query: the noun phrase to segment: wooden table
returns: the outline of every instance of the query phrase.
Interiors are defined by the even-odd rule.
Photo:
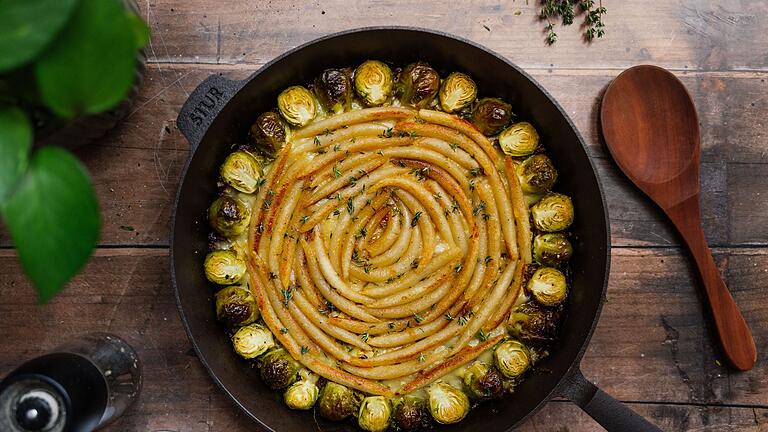
[[[0,234],[0,374],[72,336],[92,330],[108,330],[123,336],[138,349],[144,363],[145,386],[140,401],[107,431],[242,431],[258,429],[212,383],[190,346],[177,314],[169,276],[169,222],[180,173],[188,154],[188,145],[174,124],[177,112],[191,90],[207,75],[218,72],[240,79],[286,50],[325,34],[356,27],[379,25],[413,25],[442,30],[468,38],[497,51],[527,70],[559,100],[586,139],[606,190],[612,226],[612,269],[607,304],[582,366],[586,376],[666,430],[768,431],[768,228],[768,2],[760,0],[605,0],[607,37],[589,46],[581,42],[577,26],[560,29],[556,46],[546,47],[535,0],[481,0],[463,3],[446,1],[347,1],[149,0],[139,2],[142,15],[151,24],[150,63],[136,104],[127,120],[100,142],[77,152],[93,175],[103,211],[103,231],[98,251],[83,273],[47,306],[38,306],[29,283],[23,278],[6,234]],[[598,139],[595,118],[602,90],[619,71],[639,63],[654,63],[674,70],[694,96],[702,126],[702,201],[704,225],[718,264],[755,335],[759,359],[753,371],[739,374],[723,367],[698,295],[699,283],[686,253],[665,219],[620,174]],[[601,429],[570,402],[552,400],[521,429],[535,431],[585,431]]]

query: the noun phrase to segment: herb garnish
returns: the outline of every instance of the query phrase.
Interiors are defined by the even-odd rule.
[[[347,202],[347,209],[350,215],[353,215],[354,213],[354,206],[352,198],[350,197]]]
[[[410,225],[412,226],[410,227],[416,227],[420,218],[422,214],[422,212],[421,211],[417,211],[414,215]]]
[[[542,0],[541,3],[540,19],[548,21],[545,27],[547,35],[545,40],[547,44],[552,45],[557,41],[557,35],[554,29],[554,23],[553,19],[560,17],[563,26],[567,26],[573,24],[577,11],[573,8],[577,5],[580,13],[584,13],[584,38],[587,42],[591,42],[596,38],[602,38],[605,34],[605,27],[602,19],[602,15],[606,14],[606,8],[602,6],[602,0],[598,0],[598,7],[595,8],[594,0]]]

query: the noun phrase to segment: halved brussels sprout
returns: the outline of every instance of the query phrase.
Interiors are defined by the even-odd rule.
[[[401,71],[398,82],[398,92],[401,96],[401,102],[406,105],[412,106],[418,108],[425,108],[433,101],[438,92],[440,84],[440,77],[436,70],[425,63],[417,62],[407,66]]]
[[[439,423],[444,424],[452,424],[461,421],[467,414],[470,408],[470,404],[467,396],[460,390],[442,381],[439,381],[427,388],[429,408],[433,418]]]
[[[392,71],[385,63],[375,60],[369,60],[360,65],[356,70],[354,76],[354,84],[356,92],[367,106],[378,106],[384,104],[391,96],[393,91],[394,79]]]
[[[428,427],[431,421],[426,402],[422,399],[413,395],[406,395],[395,400],[393,404],[394,408],[394,419],[395,423],[400,430],[411,431]]]
[[[232,337],[232,341],[235,351],[245,359],[252,359],[257,357],[264,353],[275,345],[272,333],[264,327],[258,324],[250,324],[239,329]]]
[[[289,129],[281,118],[279,114],[273,111],[269,111],[261,114],[250,128],[251,134],[256,144],[271,154],[278,152],[285,145],[288,140],[289,133]]]
[[[230,285],[239,283],[246,271],[246,265],[244,260],[239,257],[234,251],[228,250],[219,250],[209,253],[206,257],[204,263],[205,274],[208,280],[219,285]]]
[[[259,311],[255,299],[247,288],[240,286],[229,286],[218,291],[215,295],[215,304],[217,319],[222,322],[231,327],[247,325],[255,321],[259,315]]]
[[[317,116],[317,108],[315,96],[309,90],[302,86],[293,86],[284,90],[278,96],[277,100],[280,113],[285,120],[293,126],[302,127],[312,121]]]
[[[500,147],[504,153],[513,157],[523,157],[531,155],[537,148],[539,144],[539,136],[535,128],[529,122],[518,122],[510,126],[501,132],[498,138]]]
[[[528,370],[531,364],[531,358],[530,351],[524,345],[517,341],[510,340],[504,342],[496,347],[494,351],[494,362],[499,371],[507,378],[519,378]]]
[[[475,99],[477,95],[477,87],[474,81],[468,75],[458,72],[453,72],[443,81],[439,93],[439,98],[442,109],[446,112],[451,113],[462,110],[471,104]]]
[[[301,380],[291,385],[284,393],[284,401],[290,409],[299,410],[308,410],[313,407],[318,397],[319,390],[316,384],[309,380]]]
[[[572,202],[568,196],[557,193],[550,193],[542,198],[542,199],[531,207],[531,213],[534,224],[538,230],[546,232],[555,232],[565,230],[572,224],[574,217],[574,210]]]
[[[500,99],[494,98],[484,98],[479,101],[470,118],[471,122],[477,127],[480,132],[487,136],[492,136],[497,134],[505,128],[512,118],[512,109],[510,105]]]
[[[557,311],[540,306],[532,302],[528,302],[514,308],[508,321],[507,329],[512,336],[530,345],[538,345],[547,343],[553,341],[557,336],[560,315]]]
[[[227,156],[220,168],[220,174],[224,182],[230,186],[242,192],[249,194],[255,192],[261,178],[261,167],[257,160],[249,154],[243,151],[236,151]]]
[[[535,194],[539,194],[547,192],[553,187],[559,174],[549,158],[543,154],[536,154],[525,159],[522,163],[517,166],[516,171],[522,190],[526,193]]]
[[[320,415],[324,418],[333,421],[341,421],[356,413],[360,404],[360,396],[350,389],[345,386],[329,381],[322,389],[318,400],[317,409]]]
[[[562,233],[548,233],[535,236],[533,242],[533,256],[535,261],[543,265],[552,266],[559,266],[565,264],[571,257],[573,250],[569,241]]]
[[[260,375],[264,383],[273,390],[277,390],[284,389],[297,381],[297,373],[301,367],[284,348],[277,348],[268,352],[260,361]]]
[[[362,401],[358,415],[358,424],[361,429],[370,432],[384,432],[389,426],[392,409],[389,399],[382,396],[369,396]]]
[[[345,71],[338,69],[327,69],[318,77],[314,80],[314,88],[317,95],[318,99],[327,112],[332,113],[340,113],[348,111],[351,107],[351,102],[352,88],[349,76]]]
[[[221,196],[213,202],[208,211],[208,217],[211,227],[220,234],[227,237],[233,237],[238,235],[245,231],[249,224],[251,212],[247,205],[238,199],[228,196]]]
[[[563,273],[556,269],[551,267],[542,267],[535,271],[535,272],[529,280],[527,284],[527,289],[538,302],[545,306],[555,306],[563,302],[567,295],[567,284],[566,279]]]
[[[463,377],[463,381],[468,394],[473,398],[479,400],[495,399],[502,396],[504,389],[503,381],[499,373],[493,368],[484,362],[476,361],[465,370]]]

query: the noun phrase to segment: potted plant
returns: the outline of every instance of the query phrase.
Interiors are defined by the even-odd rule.
[[[116,0],[6,0],[0,8],[0,100],[0,216],[10,234],[25,272],[36,288],[40,301],[45,302],[58,292],[86,263],[96,245],[100,229],[99,205],[89,175],[78,159],[60,145],[72,146],[89,141],[111,128],[126,111],[124,101],[131,95],[143,66],[142,49],[149,39],[149,29],[136,13],[135,4]]]

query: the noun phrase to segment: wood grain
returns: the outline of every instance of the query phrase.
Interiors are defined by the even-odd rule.
[[[188,144],[175,126],[175,118],[181,104],[200,81],[221,67],[200,65],[151,65],[132,114],[118,128],[96,144],[79,150],[78,154],[91,170],[101,204],[104,224],[100,243],[104,245],[165,246],[169,245],[170,219],[181,170],[188,154]],[[765,115],[768,110],[767,85],[768,73],[683,73],[679,75],[693,94],[700,115],[702,134],[702,204],[704,229],[710,243],[715,246],[746,245],[755,246],[768,245],[768,200],[758,199],[768,188],[768,153],[765,142],[768,133]],[[573,119],[589,145],[608,198],[613,244],[617,246],[660,246],[679,245],[680,241],[658,210],[637,192],[607,158],[596,131],[597,99],[616,71],[561,71],[533,70],[533,74],[560,103]],[[237,79],[246,77],[253,68],[230,67],[224,69],[227,75]],[[0,230],[0,246],[10,245],[6,234]]]
[[[558,30],[558,43],[551,48],[544,45],[544,25],[538,18],[538,0],[475,0],[461,5],[468,13],[456,13],[456,4],[440,0],[410,1],[382,0],[355,2],[336,0],[305,2],[232,0],[224,7],[211,7],[211,0],[153,0],[140,4],[144,16],[151,23],[154,36],[150,58],[154,61],[171,62],[246,64],[261,64],[289,49],[332,32],[365,26],[400,25],[424,27],[456,34],[487,46],[525,67],[623,68],[639,63],[652,63],[673,69],[722,70],[766,70],[768,66],[768,47],[759,36],[768,33],[768,4],[761,1],[726,0],[722,1],[670,0],[655,3],[650,8],[645,0],[604,1],[608,11],[605,18],[607,37],[589,46],[582,43],[578,24]]]
[[[102,249],[75,282],[47,306],[38,306],[10,251],[0,251],[0,268],[5,269],[0,284],[0,332],[5,337],[0,356],[0,374],[6,373],[19,361],[39,354],[72,336],[97,329],[105,329],[123,336],[138,349],[144,363],[145,387],[139,404],[110,431],[171,429],[179,431],[212,430],[247,430],[252,427],[215,387],[191,349],[176,312],[168,271],[167,251],[163,249]],[[619,249],[614,250],[608,295],[602,318],[583,362],[584,373],[611,395],[625,401],[643,402],[637,408],[660,425],[687,424],[715,430],[729,414],[748,425],[750,408],[761,410],[757,417],[764,422],[763,410],[768,409],[768,377],[764,375],[768,360],[763,354],[753,371],[739,374],[717,364],[723,360],[713,346],[697,296],[696,279],[680,249]],[[768,331],[768,250],[740,248],[715,250],[716,259],[754,331],[758,347],[768,346]],[[576,430],[591,430],[595,427],[585,415],[571,407],[544,410],[530,429],[565,425],[577,422]],[[701,408],[705,404],[745,406],[749,408]],[[670,408],[666,403],[683,404]],[[646,403],[661,405],[649,408]]]
[[[627,403],[631,408],[650,420],[664,431],[737,432],[764,432],[768,426],[768,410],[760,408],[744,408],[709,406],[673,405],[631,403]],[[545,408],[528,420],[520,430],[526,432],[605,431],[590,418],[580,413],[578,408],[567,402],[550,402]]]
[[[544,46],[543,24],[536,19],[536,0],[474,0],[461,5],[468,12],[457,15],[454,3],[435,0],[408,2],[391,0],[299,2],[231,0],[224,6],[210,0],[148,0],[139,4],[153,31],[147,74],[130,118],[100,142],[78,152],[94,177],[104,216],[102,247],[80,277],[48,306],[37,306],[12,254],[6,232],[0,230],[0,333],[5,337],[0,352],[0,373],[76,334],[103,328],[117,332],[138,348],[145,364],[145,389],[137,405],[107,431],[231,431],[258,430],[213,384],[190,348],[176,313],[168,272],[169,223],[178,181],[189,147],[173,124],[180,106],[197,84],[209,74],[221,72],[240,79],[285,50],[335,31],[373,25],[415,25],[450,32],[483,44],[523,66],[562,104],[586,140],[606,190],[612,223],[613,265],[607,305],[583,364],[585,375],[666,430],[739,431],[768,431],[768,382],[764,375],[768,342],[768,248],[768,153],[766,149],[768,100],[768,48],[763,37],[768,29],[768,3],[754,0],[671,0],[652,4],[642,0],[603,1],[608,8],[606,38],[586,47],[576,27],[559,29],[559,42],[553,47]],[[694,97],[702,128],[702,204],[705,234],[715,250],[715,260],[754,331],[761,358],[754,371],[738,375],[717,364],[722,361],[704,321],[690,261],[659,211],[645,200],[606,157],[597,135],[596,112],[603,89],[623,68],[639,63],[654,63],[675,70]],[[601,430],[594,422],[568,402],[553,401],[521,428],[527,431]]]

